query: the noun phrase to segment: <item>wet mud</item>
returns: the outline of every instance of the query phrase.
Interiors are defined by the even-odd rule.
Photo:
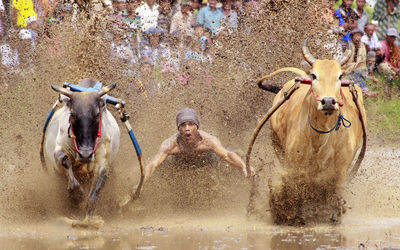
[[[37,51],[19,72],[0,72],[2,81],[8,85],[0,94],[0,243],[3,249],[192,249],[248,249],[377,248],[400,247],[399,190],[400,144],[374,135],[370,136],[366,157],[356,178],[342,190],[346,211],[340,224],[318,223],[304,227],[275,226],[272,219],[268,185],[271,175],[277,174],[271,166],[276,159],[267,125],[261,132],[254,147],[251,164],[257,169],[257,178],[244,179],[239,170],[215,159],[195,167],[181,168],[182,164],[169,160],[157,170],[154,176],[146,185],[140,199],[133,202],[121,211],[118,206],[122,198],[133,190],[139,179],[139,165],[131,142],[120,121],[121,147],[104,188],[101,192],[95,212],[105,222],[99,229],[71,228],[72,220],[83,220],[84,208],[71,206],[68,195],[66,178],[58,175],[50,167],[47,172],[40,166],[39,149],[43,123],[58,95],[50,89],[51,84],[62,85],[65,81],[75,83],[84,78],[96,78],[104,83],[117,82],[117,87],[109,94],[127,101],[126,111],[131,115],[130,122],[141,146],[145,164],[156,152],[161,142],[176,132],[175,117],[177,110],[187,106],[199,111],[202,129],[218,137],[224,146],[244,157],[254,128],[271,105],[273,95],[257,88],[255,82],[262,76],[284,66],[301,67],[301,44],[306,37],[310,37],[310,47],[315,57],[324,57],[330,53],[320,49],[327,26],[319,19],[318,8],[321,1],[265,1],[264,12],[258,16],[247,16],[251,32],[219,39],[221,49],[217,51],[211,68],[212,84],[201,82],[186,86],[165,84],[160,92],[147,99],[132,86],[133,78],[125,73],[128,66],[107,56],[110,42],[106,34],[112,30],[106,25],[96,25],[85,20],[74,25],[53,26],[52,37],[39,45]],[[283,74],[272,79],[281,85],[293,75]],[[248,210],[250,191],[254,191],[256,198],[249,215]],[[333,197],[328,194],[317,203],[324,204]],[[256,181],[256,190],[252,189],[252,181]],[[109,107],[110,111],[117,117],[116,111]]]

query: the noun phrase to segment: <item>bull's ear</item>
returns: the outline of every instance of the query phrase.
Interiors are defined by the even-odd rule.
[[[104,97],[100,97],[98,102],[99,106],[99,107],[103,108],[105,106],[107,98],[106,96],[102,96]]]
[[[114,83],[116,82],[112,83],[104,87],[99,91],[98,90],[99,97],[100,97],[108,93],[108,92],[116,87],[116,83]]]
[[[73,92],[65,88],[61,87],[57,85],[51,85],[51,88],[57,92],[62,94],[70,98],[71,98],[72,93]]]

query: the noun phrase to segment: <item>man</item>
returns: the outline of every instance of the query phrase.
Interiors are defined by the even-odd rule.
[[[385,74],[391,76],[391,77],[398,76],[400,75],[400,51],[398,47],[395,42],[396,38],[398,37],[398,33],[396,28],[389,28],[386,33],[386,39],[382,41],[381,40],[381,45],[383,53],[384,53],[385,57],[384,61],[380,64],[379,63],[378,69],[381,74]]]
[[[368,22],[369,18],[369,14],[368,13],[364,11],[364,7],[366,3],[366,0],[356,0],[356,6],[357,6],[354,10],[358,17],[358,27],[360,30],[364,30],[365,26]]]
[[[221,9],[217,7],[217,1],[215,0],[208,0],[208,6],[201,8],[197,17],[197,23],[198,23],[211,30],[213,36],[215,36],[217,32],[221,26],[222,23],[224,18],[224,15]]]
[[[145,168],[145,175],[143,185],[147,182],[156,169],[168,156],[173,155],[183,158],[187,162],[191,162],[204,156],[209,151],[216,153],[220,157],[232,165],[241,169],[246,178],[248,175],[245,163],[243,161],[236,153],[229,151],[222,146],[220,141],[216,137],[205,132],[199,129],[200,123],[196,111],[189,108],[184,108],[177,113],[176,122],[178,130],[178,133],[167,139],[162,143],[158,152]],[[250,166],[250,175],[254,175],[254,169]]]
[[[358,25],[357,20],[358,22],[358,17],[356,13],[351,9],[351,6],[353,2],[353,0],[343,0],[343,2],[341,6],[336,10],[334,15],[337,20],[338,18],[339,24],[339,26],[343,28],[345,33],[343,36],[342,40],[346,45],[348,41],[351,41],[351,30],[357,28]]]
[[[367,62],[366,58],[367,54],[366,46],[361,41],[361,37],[363,36],[363,32],[357,28],[352,30],[352,39],[355,49],[353,56],[349,61],[344,67],[348,73],[349,78],[355,83],[360,86],[365,97],[375,97],[380,93],[376,92],[373,92],[369,90],[366,84],[366,80],[368,73]]]
[[[376,21],[378,22],[378,26],[377,35],[379,40],[384,40],[385,38],[385,34],[388,28],[393,27],[397,27],[399,18],[400,18],[400,11],[399,0],[378,0],[375,5],[372,20]]]
[[[159,13],[159,6],[160,5],[156,4],[156,0],[146,0],[143,4],[136,9],[135,13],[140,17],[141,23],[141,31],[144,32],[151,28],[153,28],[157,27],[158,22],[157,24]]]

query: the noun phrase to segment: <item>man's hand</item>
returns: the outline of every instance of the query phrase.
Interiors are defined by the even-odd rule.
[[[253,167],[250,166],[249,169],[250,173],[248,174],[247,170],[247,166],[244,166],[242,169],[242,171],[245,177],[250,177],[255,175],[255,171]]]

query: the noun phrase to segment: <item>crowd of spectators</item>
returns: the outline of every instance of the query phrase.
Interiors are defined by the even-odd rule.
[[[192,0],[94,0],[88,1],[76,0],[72,2],[57,0],[0,0],[0,42],[1,70],[10,72],[17,71],[21,63],[32,63],[31,55],[39,43],[49,38],[48,26],[61,24],[64,19],[75,20],[81,11],[89,12],[91,21],[97,15],[106,16],[113,28],[109,30],[110,46],[109,55],[124,64],[127,75],[135,78],[131,86],[140,90],[145,98],[149,98],[161,88],[174,84],[190,85],[199,79],[203,84],[211,83],[212,79],[210,72],[219,38],[235,33],[251,34],[251,27],[246,24],[245,18],[257,18],[262,12],[262,2],[257,0]],[[375,97],[379,93],[370,91],[366,84],[366,79],[373,78],[375,72],[386,75],[389,80],[400,77],[400,51],[396,41],[400,11],[399,0],[377,0],[371,17],[364,9],[366,0],[356,0],[354,9],[354,0],[345,0],[336,11],[331,8],[336,1],[324,0],[329,6],[331,17],[334,22],[334,32],[341,35],[341,46],[346,47],[350,41],[354,44],[355,52],[350,63],[347,67],[350,79],[360,85],[366,97]],[[11,42],[10,38],[18,38],[19,43]],[[57,47],[57,39],[53,39],[54,46]]]
[[[353,0],[344,0],[337,10],[333,10],[337,26],[334,30],[341,35],[341,47],[347,47],[348,42],[352,42],[354,46],[355,50],[350,62],[347,66],[348,74],[349,78],[361,87],[366,97],[376,97],[380,93],[369,90],[366,83],[366,79],[370,78],[376,81],[374,74],[376,73],[384,75],[387,81],[386,92],[390,97],[393,80],[400,78],[400,51],[397,42],[400,13],[399,0],[377,0],[374,8],[372,18],[364,9],[366,4],[366,0],[356,0],[356,8],[352,8]]]
[[[85,11],[89,13],[88,22],[95,20],[106,20],[109,28],[106,35],[110,41],[110,56],[124,65],[127,75],[136,78],[130,86],[139,88],[145,98],[149,98],[159,89],[166,85],[175,84],[189,85],[199,78],[204,84],[211,83],[211,75],[209,71],[213,61],[215,51],[216,41],[223,34],[238,33],[242,29],[245,10],[255,16],[261,13],[261,4],[256,0],[224,0],[220,2],[216,0],[201,1],[179,0],[100,0],[85,2],[78,0],[72,2],[56,0],[0,0],[0,55],[2,60],[1,69],[11,72],[18,70],[20,64],[31,63],[33,59],[28,57],[37,46],[37,44],[49,39],[52,35],[48,30],[53,25],[60,25],[65,20],[72,21],[77,20],[81,12]],[[53,47],[57,47],[57,40],[52,36]],[[251,32],[246,27],[246,32]]]

